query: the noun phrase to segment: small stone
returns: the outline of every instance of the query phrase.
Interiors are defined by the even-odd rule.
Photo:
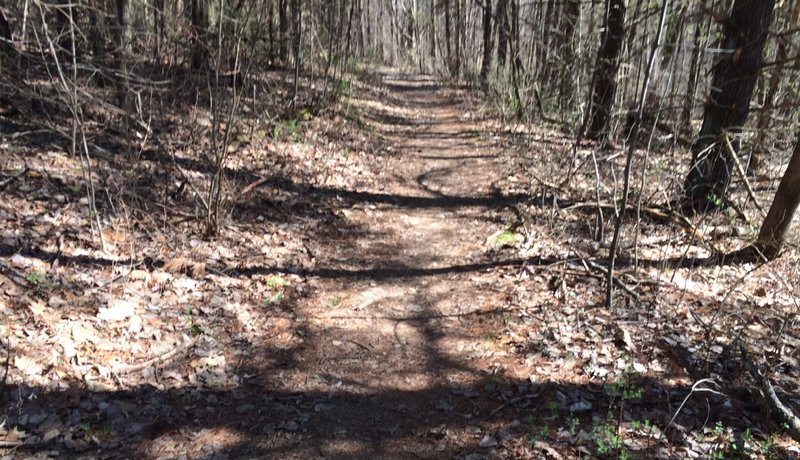
[[[488,448],[497,446],[497,441],[494,437],[489,435],[485,435],[480,441],[479,443],[479,447],[484,448]]]
[[[255,407],[254,404],[243,404],[236,407],[236,413],[239,414],[243,414],[249,412]]]
[[[286,423],[284,427],[286,431],[296,431],[299,429],[299,425],[296,421],[292,420],[291,420],[287,422]]]

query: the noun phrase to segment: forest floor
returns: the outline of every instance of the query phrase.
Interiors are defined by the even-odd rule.
[[[361,82],[334,109],[244,131],[227,174],[236,187],[254,186],[230,207],[230,217],[219,237],[205,239],[194,209],[205,171],[191,145],[172,143],[172,156],[143,148],[130,157],[97,154],[92,167],[106,248],[92,232],[82,160],[64,154],[63,140],[37,137],[37,126],[2,117],[4,159],[0,159],[0,332],[6,369],[0,442],[5,458],[273,458],[410,459],[741,458],[799,458],[800,448],[771,417],[742,364],[741,342],[757,365],[764,366],[784,403],[800,409],[796,290],[795,249],[773,264],[687,267],[684,261],[707,256],[709,247],[741,244],[734,216],[720,216],[703,222],[703,237],[676,217],[642,212],[635,241],[631,227],[624,233],[614,308],[605,308],[603,264],[613,219],[605,212],[603,242],[593,243],[595,185],[589,145],[579,146],[572,166],[572,139],[556,131],[505,124],[492,115],[477,93],[424,77],[384,70]],[[681,170],[683,157],[665,155],[636,167],[654,171],[642,195],[663,202],[675,190],[667,172]],[[602,150],[599,170],[606,174],[624,161],[624,153]],[[176,114],[172,134],[188,116],[193,126],[208,126],[203,114]],[[555,184],[583,160],[571,185]],[[603,200],[615,191],[612,183],[603,186]]]

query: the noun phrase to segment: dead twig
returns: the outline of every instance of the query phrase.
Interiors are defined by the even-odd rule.
[[[722,131],[722,135],[725,145],[725,151],[735,166],[736,170],[743,182],[750,198],[763,217],[766,213],[759,203],[751,186],[746,176],[746,174],[736,154],[731,142],[730,137],[726,131]]]
[[[612,275],[613,283],[623,290],[635,300],[638,301],[640,296],[630,287],[617,277]],[[606,276],[608,276],[609,272],[608,268],[602,266],[590,260],[586,259],[582,259],[582,261],[585,266],[585,268],[597,271]]]
[[[26,165],[20,172],[14,175],[0,181],[0,189],[3,189],[10,184],[21,177],[28,173],[30,170]]]
[[[706,379],[701,379],[694,383],[689,394],[685,397],[671,419],[667,427],[671,426],[686,404],[693,394],[703,392],[711,393],[716,395],[728,397],[728,396],[716,389],[705,387],[701,387],[702,384],[708,384],[719,389],[719,384],[714,380],[710,378],[704,378]],[[664,435],[665,430],[662,430],[659,439],[659,443]]]
[[[780,420],[787,425],[789,434],[795,441],[800,441],[800,418],[792,412],[792,410],[781,402],[776,393],[770,381],[757,367],[749,358],[748,352],[742,341],[739,341],[739,347],[741,354],[743,363],[745,367],[756,382],[765,398]]]
[[[131,364],[122,363],[116,366],[112,369],[112,372],[117,375],[126,374],[143,370],[151,366],[156,366],[165,362],[192,347],[196,343],[196,339],[192,338],[183,342],[175,348],[159,356],[141,363]]]

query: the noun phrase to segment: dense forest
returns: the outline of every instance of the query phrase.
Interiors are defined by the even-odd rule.
[[[757,458],[772,459],[800,457],[800,343],[796,267],[800,257],[791,225],[800,199],[799,0],[181,0],[9,0],[0,6],[0,353],[2,360],[0,451],[5,458]]]

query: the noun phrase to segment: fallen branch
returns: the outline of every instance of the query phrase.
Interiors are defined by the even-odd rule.
[[[617,277],[612,275],[613,283],[623,290],[635,300],[638,301],[640,296],[630,287],[620,279]],[[607,267],[602,266],[590,260],[586,259],[581,259],[585,266],[585,268],[597,271],[606,276],[608,276],[609,271]]]
[[[142,363],[130,364],[123,363],[116,366],[112,369],[112,372],[119,375],[140,371],[152,366],[156,366],[165,362],[171,359],[177,355],[192,347],[196,343],[196,339],[192,338],[183,342],[175,348],[161,355]]]
[[[14,181],[25,175],[30,170],[26,165],[20,172],[14,175],[0,181],[0,189],[3,189]]]
[[[780,421],[785,423],[788,427],[789,435],[795,440],[800,442],[800,419],[793,413],[791,409],[782,403],[778,397],[770,381],[754,364],[749,358],[747,351],[743,343],[740,341],[739,346],[743,362],[749,373],[759,386],[766,400],[770,403],[771,407],[778,415]]]
[[[720,396],[726,397],[728,396],[718,390],[719,386],[716,381],[710,378],[705,378],[697,381],[693,384],[690,392],[683,400],[673,415],[670,421],[667,425],[667,428],[671,427],[678,416],[681,412],[688,401],[695,393],[706,392]],[[662,430],[659,439],[659,443],[663,438],[665,430]],[[700,387],[704,384],[707,384],[717,388]]]
[[[731,160],[734,164],[736,170],[743,182],[750,198],[763,217],[766,214],[764,210],[760,205],[748,180],[745,172],[741,164],[731,143],[730,137],[727,132],[723,131],[722,136],[725,143],[725,150]]]

